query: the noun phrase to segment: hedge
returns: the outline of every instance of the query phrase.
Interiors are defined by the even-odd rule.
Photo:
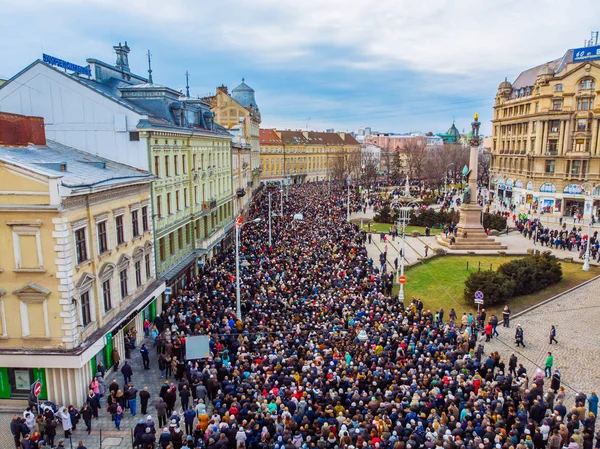
[[[500,215],[494,214],[484,213],[483,220],[483,225],[485,229],[493,229],[498,231],[502,231],[506,230],[507,224],[507,219]]]
[[[438,211],[431,209],[420,209],[417,214],[412,210],[410,217],[410,225],[416,226],[431,227],[437,227],[441,224],[445,226],[458,222],[459,214],[455,211]]]
[[[464,298],[468,301],[472,301],[476,291],[483,291],[486,305],[502,303],[515,296],[526,295],[540,291],[562,280],[562,269],[559,261],[549,251],[539,254],[527,256],[521,259],[516,259],[501,265],[496,272],[491,271],[477,272],[472,273],[465,283]]]

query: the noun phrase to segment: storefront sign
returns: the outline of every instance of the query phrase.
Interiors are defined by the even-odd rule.
[[[91,71],[89,67],[83,67],[60,59],[43,53],[43,61],[51,65],[63,68],[67,70],[92,77]]]

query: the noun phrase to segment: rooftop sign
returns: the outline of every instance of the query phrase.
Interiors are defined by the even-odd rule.
[[[600,59],[600,46],[594,46],[592,47],[588,47],[578,48],[573,50],[573,58],[572,62],[576,63],[580,62],[584,62],[592,60],[596,60]]]
[[[60,59],[43,53],[43,61],[48,64],[63,68],[67,70],[92,77],[91,71],[89,67],[83,67]]]

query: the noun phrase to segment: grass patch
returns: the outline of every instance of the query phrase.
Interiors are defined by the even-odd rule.
[[[476,312],[477,308],[473,301],[466,302],[463,297],[464,284],[470,272],[477,271],[480,266],[482,271],[492,268],[495,272],[501,264],[520,257],[496,256],[476,256],[449,256],[439,257],[411,267],[406,270],[407,282],[404,287],[405,295],[405,302],[409,303],[413,297],[418,297],[423,301],[425,310],[439,310],[442,306],[447,314],[453,306],[460,320],[463,310]],[[562,262],[563,277],[560,282],[534,294],[514,297],[508,303],[513,314],[578,285],[600,274],[599,267],[592,266],[588,272],[583,272],[581,264]],[[500,317],[503,304],[487,307],[488,316],[493,313]],[[393,293],[397,293],[398,288],[395,284]],[[467,271],[467,261],[470,267]]]
[[[392,225],[384,223],[379,223],[371,222],[369,227],[368,223],[363,223],[362,230],[369,232],[375,232],[380,233],[382,232],[389,233],[390,228]],[[406,233],[410,235],[413,230],[419,231],[422,236],[426,235],[425,234],[425,227],[421,226],[406,226]],[[439,228],[438,228],[431,229],[432,235],[441,233]]]

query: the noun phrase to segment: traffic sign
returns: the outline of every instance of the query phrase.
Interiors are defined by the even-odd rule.
[[[33,394],[37,397],[39,396],[42,390],[42,385],[40,381],[36,381],[33,385]]]
[[[481,305],[485,304],[484,303],[483,299],[475,299],[475,304]]]
[[[475,295],[475,299],[482,300],[483,300],[484,296],[483,292],[479,291],[476,291],[474,297]]]
[[[170,287],[166,287],[164,291],[165,295],[171,295],[172,293],[172,288]]]
[[[400,276],[398,277],[398,281],[401,285],[402,284],[406,283],[406,277],[404,276]]]

